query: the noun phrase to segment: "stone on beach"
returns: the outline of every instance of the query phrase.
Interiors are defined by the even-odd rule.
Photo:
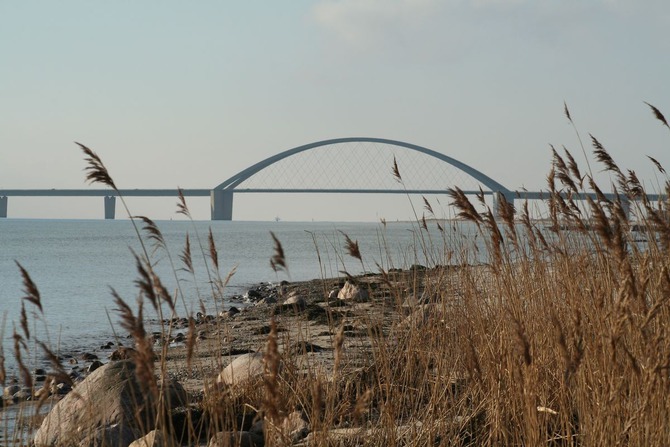
[[[239,356],[223,369],[217,378],[216,382],[227,385],[239,385],[245,383],[250,380],[262,376],[265,369],[264,352],[253,352]]]
[[[15,403],[23,402],[28,400],[32,397],[32,393],[30,388],[23,388],[17,392],[12,396],[11,400]]]
[[[275,297],[269,296],[267,297],[265,297],[255,303],[255,306],[260,306],[264,305],[275,304],[277,303],[277,299]]]
[[[17,384],[13,384],[8,386],[4,388],[3,393],[3,398],[6,400],[11,400],[14,394],[15,394],[21,391],[21,386]]]
[[[349,281],[347,281],[339,292],[337,298],[341,300],[348,300],[358,302],[364,302],[369,300],[369,294],[367,290]]]
[[[118,348],[109,355],[110,360],[114,361],[121,360],[129,360],[133,359],[136,354],[136,350],[132,348],[128,347],[122,347],[124,346]]]
[[[232,318],[236,315],[240,313],[240,311],[236,306],[235,308],[234,306],[225,311],[221,311],[219,314],[219,317],[224,318]]]
[[[307,436],[309,432],[309,425],[300,411],[294,411],[286,416],[279,427],[282,433],[284,438],[290,439],[294,443],[299,441]]]
[[[153,423],[154,415],[135,374],[135,365],[129,361],[110,362],[99,368],[78,385],[75,390],[60,400],[46,416],[34,437],[34,446],[85,445],[95,445],[99,441],[113,441],[109,445],[126,446],[150,429]]]
[[[297,293],[296,291],[292,291],[284,302],[283,304],[286,305],[291,305],[301,309],[305,307],[307,303],[305,297]]]

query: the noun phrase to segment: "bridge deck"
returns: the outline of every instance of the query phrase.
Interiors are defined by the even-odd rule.
[[[89,189],[5,189],[0,191],[0,197],[5,196],[62,197],[101,197],[111,196],[138,197],[175,197],[179,194],[177,189],[122,189],[117,192],[113,190]],[[394,190],[376,189],[235,189],[234,194],[243,193],[345,193],[396,194],[447,194],[447,189],[435,190],[408,190],[398,189]],[[183,196],[198,197],[209,197],[212,191],[208,189],[182,189]],[[476,194],[480,191],[465,191],[466,194]],[[484,191],[484,195],[491,195],[492,191]]]
[[[97,189],[0,189],[0,197],[20,196],[27,197],[106,197],[110,196],[143,197],[175,197],[179,194],[177,189],[122,189],[118,191]],[[412,194],[447,194],[447,189],[426,190],[384,189],[242,189],[233,189],[234,194],[245,193],[327,193]],[[513,191],[514,198],[522,200],[539,200],[548,199],[551,194],[547,191],[532,192],[528,191]],[[209,197],[213,191],[209,189],[182,189],[182,194],[187,197]],[[595,193],[589,193],[572,194],[575,199],[584,200],[587,196],[597,200]],[[662,200],[668,197],[664,194],[647,194],[647,198],[652,201]],[[467,195],[477,194],[492,195],[494,191],[463,191]],[[611,200],[616,198],[616,194],[604,193],[604,197]]]

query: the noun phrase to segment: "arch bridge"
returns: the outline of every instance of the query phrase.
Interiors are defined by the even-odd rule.
[[[265,159],[239,172],[214,188],[211,192],[211,220],[231,220],[233,215],[233,198],[235,193],[290,193],[385,194],[444,194],[453,184],[446,178],[435,178],[444,173],[437,166],[455,168],[469,177],[474,188],[464,192],[474,194],[480,192],[477,183],[483,185],[484,194],[493,195],[495,204],[500,193],[511,203],[514,199],[515,193],[482,172],[458,160],[430,149],[410,143],[389,139],[365,137],[351,137],[319,141],[290,149]],[[287,175],[301,176],[301,173],[290,170],[289,159],[308,152],[313,152],[321,148],[334,148],[335,159],[341,159],[351,155],[359,170],[356,185],[347,187],[337,178],[338,185],[328,184],[320,186],[300,186],[300,182],[284,187],[260,186],[249,181],[256,175],[282,163],[288,166],[282,172]],[[424,164],[432,168],[433,179],[424,177],[419,183],[403,179],[403,184],[393,181],[390,169],[397,154],[394,150],[399,148],[406,153],[422,155]],[[374,163],[361,163],[357,161],[365,150],[372,148],[377,152]],[[351,154],[343,154],[342,145],[351,145],[350,150]],[[386,155],[386,164],[380,165],[380,155]],[[387,182],[379,181],[380,171]],[[407,166],[399,163],[401,173]],[[317,176],[329,175],[328,171],[317,174]],[[422,165],[412,167],[421,171]],[[419,176],[427,173],[418,172]],[[323,158],[323,151],[319,156]]]

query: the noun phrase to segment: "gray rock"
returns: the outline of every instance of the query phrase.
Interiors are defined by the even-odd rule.
[[[95,360],[89,365],[87,369],[87,373],[91,373],[100,367],[103,366],[103,363],[98,360]]]
[[[284,301],[283,305],[289,305],[294,306],[300,309],[301,309],[305,308],[306,304],[306,300],[303,296],[298,294],[298,293],[294,291],[289,294],[288,298]]]
[[[309,426],[307,422],[300,411],[294,411],[284,418],[281,424],[280,428],[284,437],[290,439],[293,444],[305,438],[309,433]]]
[[[12,395],[11,400],[15,403],[23,402],[28,400],[32,397],[32,393],[30,389],[28,388],[22,388],[21,390]]]
[[[269,296],[264,298],[256,302],[255,306],[258,306],[270,304],[275,304],[277,303],[277,299],[274,297]]]
[[[220,312],[219,315],[220,318],[232,318],[236,315],[240,313],[240,310],[236,307],[232,306],[230,309],[223,311]]]
[[[11,400],[13,395],[21,391],[21,387],[17,384],[13,384],[8,386],[4,388],[3,393],[3,398],[7,400]]]
[[[122,347],[124,346],[118,348],[109,355],[110,360],[114,361],[121,360],[131,360],[136,354],[136,350],[132,348],[128,347]]]
[[[341,288],[337,287],[335,288],[334,288],[330,291],[328,296],[328,300],[333,300],[338,298],[338,295],[340,291],[340,289]]]
[[[182,385],[176,379],[167,379],[164,381],[158,381],[158,387],[164,390],[163,394],[165,402],[169,408],[173,408],[187,406],[189,402],[188,394]]]
[[[263,375],[265,367],[264,356],[263,352],[255,352],[253,353],[245,354],[238,357],[222,370],[216,381],[223,384],[230,385],[238,385],[259,377]]]
[[[52,383],[50,387],[50,390],[51,394],[64,395],[68,393],[72,390],[72,386],[68,383],[63,382],[59,382],[57,383]]]
[[[98,356],[96,354],[85,352],[80,356],[81,360],[86,361],[91,361],[98,360]]]
[[[364,302],[369,300],[369,294],[367,290],[356,285],[351,282],[347,281],[339,292],[337,298],[341,300],[348,300],[356,302]]]
[[[135,372],[135,365],[129,361],[110,362],[96,370],[78,385],[75,392],[70,393],[60,400],[46,416],[34,437],[35,446],[77,445],[84,446],[92,446],[102,442],[110,441],[107,445],[118,447],[126,447],[135,439],[145,434],[148,428],[152,426],[154,418],[153,409],[137,379]]]

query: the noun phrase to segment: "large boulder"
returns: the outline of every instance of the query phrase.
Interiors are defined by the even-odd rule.
[[[102,441],[107,445],[115,447],[126,447],[133,441],[153,429],[154,421],[154,408],[137,379],[134,362],[129,361],[118,361],[109,363],[97,369],[54,406],[44,419],[34,438],[35,447],[48,446],[79,445],[83,447],[97,445]]]

